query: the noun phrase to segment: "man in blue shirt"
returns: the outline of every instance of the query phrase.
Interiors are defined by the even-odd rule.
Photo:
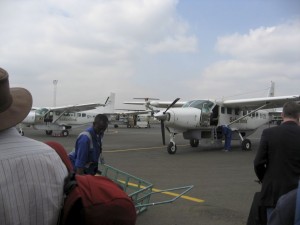
[[[95,175],[98,170],[98,166],[99,158],[102,164],[104,160],[102,156],[102,140],[104,132],[107,128],[108,124],[108,119],[106,115],[102,114],[98,114],[94,119],[93,126],[85,130],[84,132],[80,133],[76,141],[75,150],[69,153],[69,157],[72,163],[74,168],[74,172],[78,174],[90,174]]]

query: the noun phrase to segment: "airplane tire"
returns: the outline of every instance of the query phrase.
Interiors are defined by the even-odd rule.
[[[118,125],[116,124],[115,123],[114,128],[118,128]]]
[[[63,130],[62,133],[63,136],[66,137],[70,134],[69,133],[68,130]]]
[[[167,148],[168,153],[171,154],[175,154],[177,150],[177,148],[176,144],[175,144],[171,142],[170,142]]]
[[[24,131],[19,131],[19,133],[22,135],[20,136],[24,136]]]
[[[190,139],[190,143],[191,147],[198,147],[199,143],[199,140],[195,139]]]
[[[46,134],[48,135],[52,135],[52,130],[46,130]]]
[[[242,142],[242,150],[246,150],[247,151],[251,150],[252,145],[250,140],[248,139],[244,139]]]

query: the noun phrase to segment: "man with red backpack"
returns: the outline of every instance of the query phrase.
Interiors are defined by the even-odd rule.
[[[69,172],[69,176],[65,183],[64,193],[65,195],[64,205],[61,214],[59,225],[135,225],[137,215],[133,201],[118,185],[108,178],[103,176],[84,175],[74,174],[72,164],[63,146],[56,142],[45,142],[57,152],[66,166]]]

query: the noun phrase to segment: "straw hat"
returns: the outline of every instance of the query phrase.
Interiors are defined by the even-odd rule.
[[[9,83],[8,77],[8,73],[4,69],[0,68],[0,131],[10,128],[16,125],[24,120],[30,111],[32,106],[32,97],[29,91],[23,88],[16,87],[14,88],[10,88]]]

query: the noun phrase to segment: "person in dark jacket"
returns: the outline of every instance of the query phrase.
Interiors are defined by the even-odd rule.
[[[294,225],[295,219],[296,205],[297,193],[298,189],[295,189],[280,197],[277,203],[275,208],[271,214],[268,223],[268,225]]]
[[[260,143],[254,162],[254,169],[258,179],[262,182],[261,195],[261,205],[267,208],[267,215],[268,219],[275,207],[279,198],[283,195],[296,188],[297,188],[300,174],[300,144],[299,105],[294,102],[288,102],[284,104],[282,115],[283,121],[281,125],[279,126],[266,129],[262,132]]]

